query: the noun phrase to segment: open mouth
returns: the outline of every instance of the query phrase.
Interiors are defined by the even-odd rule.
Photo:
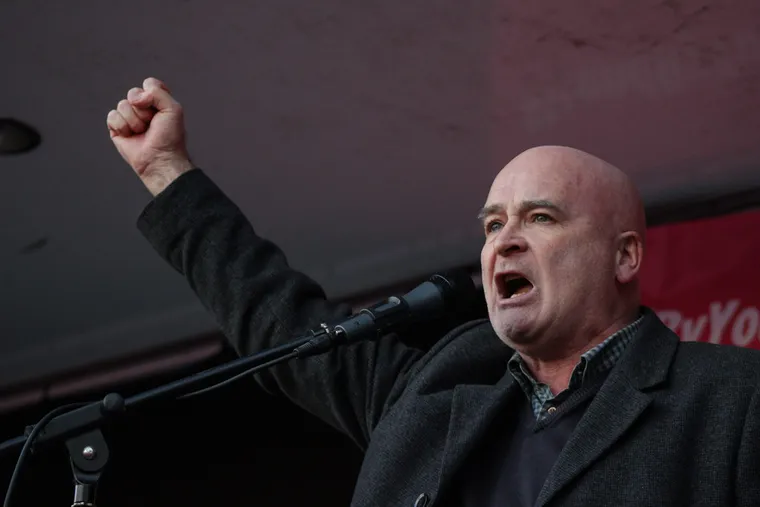
[[[497,286],[500,296],[505,299],[511,299],[529,293],[533,288],[533,284],[525,277],[518,273],[506,273],[497,277]]]

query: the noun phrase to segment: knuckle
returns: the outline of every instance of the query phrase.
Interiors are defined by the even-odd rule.
[[[157,87],[161,85],[161,82],[157,79],[153,77],[149,77],[144,80],[143,85],[144,88],[152,88]]]
[[[117,124],[122,119],[120,114],[115,110],[111,110],[108,114],[107,117],[107,121],[111,123]]]
[[[139,97],[143,90],[140,88],[134,87],[129,90],[127,94],[127,99],[130,100],[134,101],[135,100]]]

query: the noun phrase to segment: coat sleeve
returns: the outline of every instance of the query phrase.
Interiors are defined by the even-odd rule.
[[[760,395],[758,390],[756,389],[750,402],[746,417],[738,454],[736,476],[736,507],[760,506]]]
[[[201,169],[195,169],[181,176],[147,206],[138,219],[138,228],[160,255],[183,276],[239,354],[248,355],[288,342],[325,322],[330,323],[350,315],[350,308],[327,301],[321,288],[307,276],[290,268],[284,255],[276,245],[257,236],[248,220]],[[280,393],[348,435],[362,448],[366,447],[372,428],[376,425],[391,390],[423,353],[391,337],[340,347],[322,355],[288,362],[270,369],[257,376],[257,381],[267,390]]]

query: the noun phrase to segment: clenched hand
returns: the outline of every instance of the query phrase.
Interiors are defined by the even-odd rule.
[[[193,168],[186,148],[184,123],[182,106],[175,100],[164,83],[154,78],[146,78],[141,88],[133,88],[128,91],[126,98],[118,102],[116,109],[109,112],[107,118],[107,125],[113,142],[120,154],[140,178],[151,193],[156,196],[181,175]]]

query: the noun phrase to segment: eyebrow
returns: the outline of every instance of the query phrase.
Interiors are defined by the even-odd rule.
[[[549,209],[559,214],[564,214],[561,208],[557,205],[548,200],[540,199],[535,200],[530,200],[522,201],[519,206],[518,211],[519,214],[523,214],[532,210],[541,208],[545,209]],[[477,216],[478,220],[482,222],[486,217],[496,214],[504,214],[505,210],[504,206],[500,204],[493,204],[484,207],[480,210]]]
[[[496,214],[504,213],[504,207],[498,204],[489,205],[484,207],[478,212],[477,219],[482,222],[489,216]]]

